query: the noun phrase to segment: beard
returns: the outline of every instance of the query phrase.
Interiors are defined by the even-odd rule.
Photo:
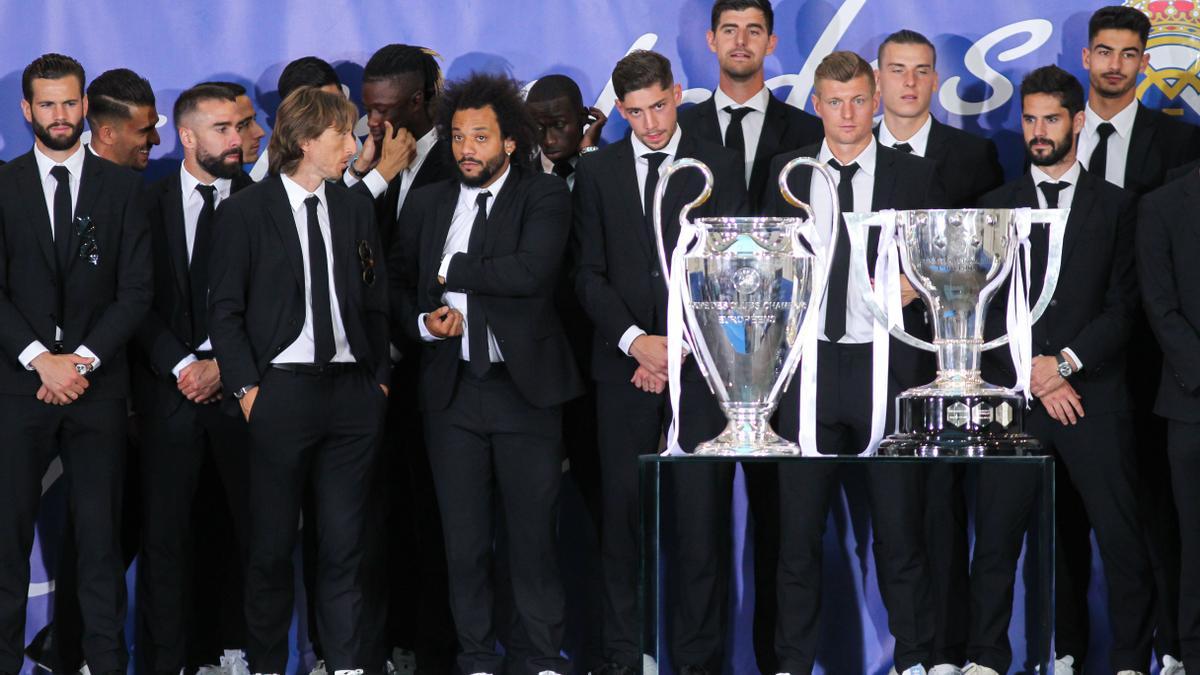
[[[1074,147],[1074,136],[1071,132],[1065,139],[1052,139],[1048,137],[1035,137],[1026,144],[1027,154],[1032,164],[1038,166],[1051,166],[1061,162]],[[1036,143],[1049,143],[1052,147],[1050,154],[1040,157],[1034,154],[1031,146]]]
[[[66,137],[56,137],[52,135],[48,127],[43,126],[35,120],[31,123],[34,134],[45,146],[54,151],[64,151],[73,147],[80,137],[83,131],[83,120],[74,125],[56,120],[54,124],[67,124],[72,127],[72,132]]]
[[[218,155],[212,155],[198,148],[197,163],[211,175],[217,178],[233,179],[242,171],[242,151],[240,147]],[[224,159],[231,156],[236,157],[238,161],[233,164],[227,164]]]
[[[1117,85],[1111,85],[1101,77],[1096,77],[1090,78],[1090,83],[1097,93],[1104,98],[1111,99],[1119,98],[1129,92],[1136,85],[1136,77],[1132,78],[1127,78]]]
[[[502,152],[492,159],[482,162],[482,168],[478,176],[473,177],[466,174],[462,171],[461,161],[456,163],[456,168],[459,174],[460,182],[468,187],[479,187],[485,184],[500,171],[504,164],[506,157]]]

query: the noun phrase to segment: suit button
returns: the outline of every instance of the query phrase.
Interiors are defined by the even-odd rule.
[[[1057,305],[1057,299],[1051,299],[1049,303],[1050,306],[1053,307]]]
[[[186,318],[190,317],[190,312],[185,310],[182,315]]]
[[[654,270],[651,270],[650,274],[652,278],[657,278],[661,275],[657,269],[652,269]]]

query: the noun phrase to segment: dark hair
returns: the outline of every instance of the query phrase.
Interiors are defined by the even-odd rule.
[[[211,81],[202,83],[201,84],[215,85],[228,89],[235,97],[244,95],[248,95],[247,89],[245,86],[235,82],[227,81]]]
[[[332,84],[340,88],[341,82],[333,67],[327,62],[315,56],[306,56],[292,61],[285,66],[278,79],[277,89],[281,100],[285,98],[297,89],[303,86],[310,86],[318,88]]]
[[[211,83],[202,83],[182,92],[177,99],[173,108],[173,117],[176,128],[181,126],[183,118],[195,111],[201,102],[209,100],[222,100],[236,103],[236,96],[231,89],[221,84]]]
[[[671,65],[668,59],[659,53],[648,50],[633,50],[617,62],[611,77],[615,92],[619,100],[623,100],[627,93],[645,88],[657,84],[664,89],[670,88],[674,83]]]
[[[47,53],[37,58],[24,69],[22,76],[22,90],[25,101],[32,103],[32,79],[39,79],[57,80],[72,75],[78,79],[82,95],[85,83],[85,71],[81,64],[71,57],[55,53]]]
[[[541,103],[565,98],[573,108],[582,109],[583,105],[581,92],[577,83],[568,76],[559,74],[551,74],[539,78],[532,86],[526,94],[526,103]]]
[[[1141,11],[1132,7],[1116,6],[1106,6],[1094,12],[1089,20],[1088,29],[1088,41],[1089,47],[1099,31],[1110,29],[1131,31],[1138,33],[1143,49],[1148,41],[1151,23],[1148,17]]]
[[[466,109],[479,109],[490,106],[496,115],[502,137],[512,139],[516,144],[516,150],[510,157],[512,162],[521,166],[528,166],[535,145],[536,125],[530,115],[520,94],[520,86],[516,81],[505,75],[472,72],[467,78],[448,83],[436,106],[435,124],[442,139],[449,139],[455,112]]]
[[[721,14],[726,11],[738,11],[750,9],[758,9],[763,13],[768,34],[773,34],[774,12],[770,0],[715,0],[711,12],[711,29],[715,32],[718,27]]]
[[[311,87],[301,87],[284,99],[276,113],[275,125],[268,145],[269,165],[270,172],[274,174],[289,174],[294,172],[303,158],[302,143],[319,136],[331,127],[341,132],[351,132],[358,117],[357,108],[340,94],[334,94]]]
[[[397,78],[405,74],[414,73],[420,76],[422,84],[422,91],[426,105],[431,104],[437,97],[443,86],[442,72],[436,60],[441,57],[435,51],[424,47],[402,44],[389,44],[376,51],[364,66],[363,83]]]
[[[865,76],[869,82],[872,93],[876,88],[876,82],[873,69],[860,55],[851,51],[835,51],[826,56],[818,65],[814,72],[814,89],[820,81],[829,80],[846,83],[860,76]]]
[[[101,120],[128,119],[132,116],[131,108],[155,105],[155,97],[150,83],[132,70],[121,68],[104,72],[92,81],[87,88],[89,103],[87,117],[90,125],[95,126]]]
[[[933,55],[933,61],[932,65],[936,67],[937,52],[935,47],[932,42],[921,33],[907,29],[903,29],[893,33],[885,38],[878,48],[877,58],[881,69],[883,66],[883,52],[885,47],[889,44],[897,44],[918,45],[927,46],[931,51]]]
[[[1057,97],[1064,108],[1073,116],[1084,109],[1084,91],[1079,81],[1070,73],[1055,65],[1048,65],[1036,69],[1028,74],[1022,81],[1020,87],[1020,94],[1023,100],[1026,96],[1037,94],[1047,94]]]

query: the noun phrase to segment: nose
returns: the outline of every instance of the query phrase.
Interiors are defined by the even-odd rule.
[[[156,146],[160,144],[161,140],[160,136],[157,129],[151,129],[149,136],[149,141],[152,146]]]

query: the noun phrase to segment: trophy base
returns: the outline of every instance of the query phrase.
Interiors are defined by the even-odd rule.
[[[1008,390],[990,388],[979,392],[935,394],[926,389],[918,393],[905,392],[897,400],[898,432],[887,437],[879,445],[878,454],[886,456],[948,457],[1029,456],[1045,454],[1039,441],[1023,432],[1024,397]]]
[[[708,441],[700,443],[692,454],[703,456],[736,456],[749,457],[800,456],[800,449],[797,443],[787,441],[774,432],[767,421],[773,406],[765,408],[765,414],[762,408],[747,410],[743,408],[734,411],[731,406],[725,408],[726,415],[730,420],[725,429],[716,437]]]

